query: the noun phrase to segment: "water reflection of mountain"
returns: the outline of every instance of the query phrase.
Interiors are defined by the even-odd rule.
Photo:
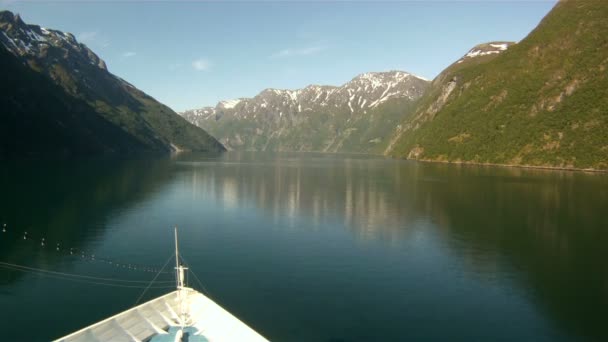
[[[8,223],[9,228],[22,229],[86,249],[103,234],[107,234],[108,220],[159,194],[165,207],[170,200],[181,200],[181,191],[191,191],[192,199],[206,205],[205,199],[213,201],[212,209],[225,207],[232,214],[252,210],[287,230],[291,223],[314,230],[344,227],[361,241],[375,239],[386,242],[387,248],[404,248],[402,242],[412,238],[413,233],[422,232],[436,237],[465,267],[468,276],[484,282],[513,282],[558,330],[595,340],[607,340],[605,328],[608,315],[608,229],[608,217],[602,214],[608,204],[608,179],[605,175],[403,162],[359,156],[339,157],[314,154],[265,154],[230,153],[210,159],[195,155],[182,155],[175,160],[99,161],[64,163],[25,163],[0,167],[0,221]],[[0,242],[0,260],[9,260],[54,269],[60,261],[54,254],[22,248],[3,238]],[[114,293],[98,292],[110,298]],[[156,211],[164,207],[152,206]]]
[[[453,248],[459,252],[475,274],[490,282],[494,272],[509,268],[541,309],[554,318],[557,327],[566,327],[576,336],[585,336],[595,340],[606,340],[608,336],[605,326],[608,322],[608,242],[608,218],[602,214],[608,205],[608,193],[600,189],[608,189],[608,179],[605,175],[533,170],[473,167],[439,166],[432,167],[445,172],[447,181],[443,189],[434,189],[434,211],[448,218],[450,222],[441,225]]]
[[[559,330],[565,328],[575,336],[584,336],[594,339],[605,339],[607,335],[604,329],[608,318],[608,229],[608,217],[602,214],[608,204],[608,193],[601,190],[608,187],[608,180],[605,175],[534,170],[400,162],[357,157],[338,160],[316,155],[295,157],[285,154],[276,159],[260,159],[232,154],[219,163],[182,163],[184,167],[192,168],[193,193],[210,195],[217,201],[231,208],[254,207],[274,219],[291,218],[310,219],[312,229],[317,229],[329,220],[343,225],[362,238],[376,237],[393,241],[407,238],[412,231],[420,228],[419,221],[431,222],[425,229],[435,229],[449,247],[466,265],[471,276],[490,282],[502,277],[511,277],[547,315]]]
[[[192,169],[192,178],[189,185],[195,194],[209,196],[229,209],[253,207],[276,220],[282,219],[286,221],[300,219],[311,220],[310,229],[316,229],[324,223],[343,224],[356,234],[364,237],[371,234],[390,239],[397,238],[408,231],[404,228],[414,217],[412,198],[393,190],[396,174],[404,170],[392,167],[396,164],[389,160],[359,156],[345,159],[314,155],[305,156],[285,154],[276,159],[256,160],[246,154],[239,158],[231,154],[219,162],[203,162],[181,161],[181,166]],[[412,169],[405,169],[406,173]]]
[[[86,249],[87,244],[106,229],[105,223],[112,212],[123,210],[151,195],[171,178],[171,165],[169,160],[99,160],[54,162],[44,161],[19,162],[9,165],[4,165],[0,171],[0,186],[3,194],[0,198],[0,221],[7,224],[7,231],[0,242],[0,260],[30,265],[43,265],[51,270],[57,258],[65,255],[54,252],[55,243],[61,241],[63,247],[72,247],[76,249]],[[41,249],[38,241],[24,241],[20,238],[25,230],[31,238],[45,237],[49,248]]]

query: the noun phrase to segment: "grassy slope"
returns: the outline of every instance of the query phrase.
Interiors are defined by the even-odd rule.
[[[223,146],[202,129],[193,125],[170,109],[131,85],[119,79],[110,73],[87,63],[80,63],[77,67],[81,72],[77,74],[70,73],[65,66],[58,64],[50,66],[49,75],[70,94],[83,99],[93,106],[98,113],[127,132],[132,135],[151,150],[164,151],[169,151],[172,144],[183,150],[204,151],[224,151]]]
[[[392,99],[365,113],[352,115],[348,109],[335,109],[322,113],[304,113],[290,123],[277,120],[269,120],[262,115],[255,120],[248,119],[234,120],[204,121],[205,129],[217,137],[234,137],[237,132],[244,145],[236,148],[248,150],[305,151],[372,153],[381,154],[388,144],[388,139],[395,128],[414,107],[412,101],[407,99]]]
[[[504,53],[484,63],[475,63],[447,70],[422,100],[414,119],[404,123],[408,128],[402,131],[390,154],[401,157],[412,156],[412,151],[419,151],[417,159],[562,167],[608,169],[608,76],[608,7],[603,0],[561,1],[527,38]],[[447,82],[453,80],[458,84],[436,116],[425,115],[425,110],[436,99]]]
[[[126,153],[142,150],[146,147],[136,139],[102,117],[90,106],[85,102],[74,98],[65,93],[63,89],[53,83],[49,78],[36,72],[25,66],[3,47],[0,45],[0,74],[4,75],[0,87],[0,157],[27,156],[33,157],[62,155],[67,156],[112,153]]]
[[[223,146],[213,137],[201,128],[190,123],[168,107],[139,91],[133,95],[142,105],[141,109],[137,114],[141,116],[148,126],[152,128],[152,130],[166,141],[175,145],[179,148],[188,150],[197,151],[219,152],[225,150]]]

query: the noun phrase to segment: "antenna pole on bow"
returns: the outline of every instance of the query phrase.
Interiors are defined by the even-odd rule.
[[[175,245],[175,252],[176,268],[175,266],[176,272],[176,284],[177,290],[180,290],[183,285],[183,273],[181,269],[180,270],[179,259],[178,238],[177,226],[176,225],[174,229]]]
[[[185,300],[186,293],[184,291],[184,271],[188,269],[180,264],[179,257],[178,240],[177,225],[174,229],[175,235],[175,242],[176,274],[176,285],[180,308],[180,323],[182,331],[186,323]]]

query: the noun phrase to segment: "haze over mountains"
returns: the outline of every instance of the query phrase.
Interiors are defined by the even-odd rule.
[[[192,125],[165,106],[107,70],[105,62],[83,44],[79,43],[72,34],[24,23],[19,16],[3,10],[0,14],[0,55],[3,78],[0,104],[2,111],[0,118],[0,156],[63,156],[126,153],[141,151],[169,152],[179,150],[220,151],[224,148],[203,130]]]

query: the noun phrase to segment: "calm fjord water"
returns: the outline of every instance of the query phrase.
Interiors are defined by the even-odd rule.
[[[7,233],[0,232],[0,261],[70,273],[148,281],[154,274],[121,268],[55,251],[55,242],[102,257],[135,264],[162,265],[173,252],[171,227],[179,225],[182,252],[212,298],[265,336],[274,341],[390,341],[415,340],[486,341],[565,341],[608,340],[608,175],[598,174],[416,163],[371,157],[312,154],[227,153],[221,156],[183,155],[176,158],[121,161],[41,162],[3,164],[0,170],[0,220],[7,225]],[[49,340],[78,329],[132,306],[142,290],[130,288],[111,288],[0,269],[0,339],[7,341]],[[33,237],[46,237],[45,248],[37,241],[21,239],[24,231]],[[146,300],[170,290],[153,289],[145,296]],[[161,275],[161,280],[171,280],[170,275]]]

